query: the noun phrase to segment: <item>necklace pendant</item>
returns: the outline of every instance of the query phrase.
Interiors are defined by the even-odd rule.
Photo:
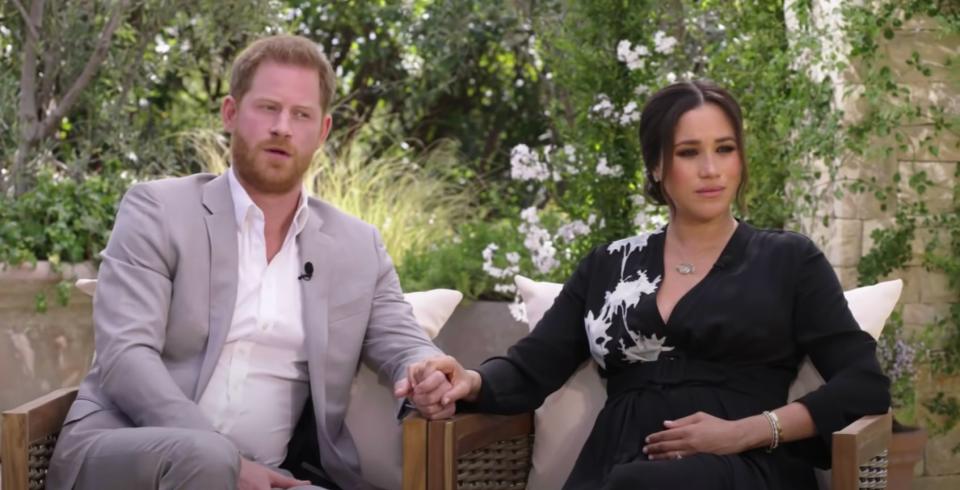
[[[675,269],[679,274],[684,275],[688,275],[692,274],[696,272],[696,270],[693,263],[682,262],[676,266]]]

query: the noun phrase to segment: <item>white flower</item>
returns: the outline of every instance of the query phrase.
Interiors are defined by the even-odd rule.
[[[642,84],[637,86],[634,90],[634,94],[639,97],[643,97],[644,96],[650,92],[650,88],[647,86]]]
[[[628,40],[621,40],[617,46],[617,59],[626,64],[631,71],[645,68],[645,61],[643,58],[649,55],[649,51],[647,47],[642,45],[638,45],[634,48]]]
[[[666,81],[671,84],[677,81],[677,76],[674,72],[670,72],[666,74]]]
[[[624,357],[624,361],[633,363],[640,362],[650,362],[657,361],[662,351],[672,351],[674,347],[663,346],[666,340],[666,336],[659,338],[653,333],[649,338],[639,333],[634,333],[629,327],[626,330],[634,344],[632,347],[626,347],[623,338],[620,339],[620,344]]]
[[[129,151],[126,156],[130,161],[134,162],[138,162],[138,157],[136,153],[132,151]]]
[[[626,126],[639,121],[641,115],[638,109],[638,104],[634,101],[630,101],[623,109],[623,111],[619,118],[619,122],[622,126]]]
[[[158,33],[155,37],[155,52],[159,54],[165,54],[169,52],[171,47]]]
[[[529,321],[528,320],[525,304],[521,302],[519,297],[515,297],[515,299],[508,307],[511,314],[516,321],[525,323]]]
[[[654,34],[654,39],[655,51],[656,51],[662,54],[668,55],[672,53],[678,41],[674,37],[665,35],[664,31],[659,31]]]
[[[562,226],[557,230],[557,238],[562,240],[568,243],[573,241],[579,236],[583,236],[589,234],[591,230],[589,225],[581,220],[576,220]]]
[[[494,243],[489,243],[482,252],[482,256],[485,261],[491,261],[495,252],[500,248]]]
[[[596,174],[603,176],[620,177],[623,173],[623,168],[619,165],[608,166],[606,157],[601,157],[598,162],[596,169]]]
[[[519,263],[520,257],[519,253],[514,252],[510,252],[506,254],[506,258],[508,262],[509,263],[513,265]]]
[[[539,222],[539,218],[537,213],[537,209],[534,205],[521,211],[521,217],[525,222],[529,223],[534,224]]]
[[[607,95],[601,93],[597,97],[597,101],[590,109],[590,113],[594,115],[598,115],[603,118],[609,119],[616,115],[615,107]]]
[[[401,58],[401,67],[409,74],[413,76],[419,76],[422,72],[424,64],[424,59],[416,53],[410,52],[405,52]]]
[[[524,181],[544,181],[551,177],[551,173],[545,162],[541,160],[540,155],[530,149],[527,145],[520,144],[511,149],[511,178],[515,180]]]

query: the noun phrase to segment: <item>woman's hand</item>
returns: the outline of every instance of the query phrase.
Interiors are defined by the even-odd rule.
[[[421,414],[430,419],[446,418],[453,415],[456,401],[463,399],[474,401],[480,392],[481,378],[477,372],[465,370],[452,356],[439,356],[411,364],[408,369],[408,376],[395,385],[395,394],[398,398],[407,397],[414,403]]]
[[[772,434],[766,421],[761,417],[750,417],[734,421],[725,420],[702,412],[697,413],[677,420],[664,422],[666,430],[650,434],[646,439],[643,451],[650,460],[669,459],[677,459],[699,453],[708,453],[721,455],[738,453],[756,447],[762,446]]]

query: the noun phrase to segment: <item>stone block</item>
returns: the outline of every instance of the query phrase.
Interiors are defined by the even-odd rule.
[[[856,267],[834,267],[834,270],[844,290],[856,288],[858,284],[858,273]]]
[[[825,237],[824,252],[830,263],[836,267],[855,267],[861,258],[863,222],[858,219],[849,219],[835,218],[830,221],[830,234]]]
[[[897,150],[896,157],[902,161],[922,161],[955,162],[960,161],[960,135],[945,130],[937,132],[931,124],[919,124],[900,127],[898,131],[905,137],[904,142],[908,147],[904,150],[896,146]],[[937,155],[930,151],[931,144],[937,148]],[[951,178],[956,174],[950,174]],[[956,97],[960,98],[960,93]]]
[[[953,211],[955,194],[954,187],[956,181],[957,163],[953,162],[921,161],[900,161],[899,166],[902,179],[897,198],[899,202],[904,203],[918,202],[921,198],[931,213],[941,213]],[[911,178],[922,173],[925,175],[930,184],[922,195],[907,184]]]
[[[931,414],[923,402],[929,400],[939,392],[955,395],[960,394],[960,375],[950,376],[932,373],[928,365],[920,365],[917,370],[916,383],[916,390],[918,399],[917,412],[918,421],[927,427],[930,438],[925,449],[925,474],[933,476],[954,475],[960,472],[960,454],[953,453],[952,449],[960,443],[960,426],[956,426],[947,433],[937,434],[929,422],[940,423],[944,422],[941,416]]]
[[[889,228],[895,224],[895,220],[892,218],[885,218],[881,219],[867,219],[863,221],[863,228],[862,241],[861,256],[867,255],[872,249],[875,243],[872,237],[873,232],[877,230]]]
[[[915,303],[906,303],[903,307],[903,319],[904,323],[924,325],[931,325],[949,316],[950,304],[942,303],[937,304]]]
[[[954,35],[943,35],[939,32],[920,30],[918,31],[901,31],[897,33],[893,40],[883,43],[882,49],[886,54],[885,58],[889,63],[895,79],[903,83],[949,82],[952,78],[949,67],[945,65],[948,60],[960,54],[960,36]],[[915,66],[908,64],[914,52],[918,53],[922,66],[929,68],[931,72],[930,76],[923,75]]]
[[[923,277],[926,272],[921,266],[914,266],[912,267],[906,267],[898,271],[894,271],[890,276],[899,277],[904,280],[904,285],[900,299],[900,304],[915,303],[919,303],[921,298],[920,287]]]
[[[947,275],[939,272],[927,272],[921,283],[921,301],[924,303],[955,303],[960,302],[960,298],[955,291],[949,287],[949,280]]]

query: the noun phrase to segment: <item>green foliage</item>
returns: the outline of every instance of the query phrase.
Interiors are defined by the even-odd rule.
[[[469,299],[509,299],[510,295],[494,292],[497,281],[483,270],[483,250],[491,243],[508,243],[517,236],[510,222],[503,220],[489,222],[477,220],[465,223],[457,228],[454,236],[435,243],[421,250],[413,250],[405,256],[398,269],[404,291],[426,290],[438,287],[452,288],[461,292]]]
[[[939,29],[940,35],[960,35],[960,6],[954,2],[931,0],[877,2],[846,7],[844,13],[849,25],[847,32],[853,60],[864,83],[858,98],[861,117],[847,128],[844,140],[845,150],[866,160],[888,161],[895,155],[912,155],[911,160],[921,160],[924,153],[939,158],[941,142],[960,133],[960,117],[946,113],[942,105],[915,97],[891,66],[896,60],[889,59],[881,49],[881,43],[897,43],[897,31],[907,22],[921,17]],[[914,255],[914,243],[922,237],[925,241],[922,263],[926,270],[945,274],[955,298],[960,299],[960,209],[960,184],[955,183],[951,190],[954,197],[952,206],[931,209],[927,202],[932,190],[944,191],[942,182],[935,182],[924,170],[916,169],[906,178],[898,172],[889,180],[861,179],[849,184],[851,192],[871,193],[885,210],[895,204],[895,220],[890,226],[876,230],[870,235],[875,244],[857,265],[860,284],[872,283],[905,266]],[[925,363],[936,374],[957,374],[960,370],[960,305],[954,303],[948,315],[928,326],[915,341],[920,346],[918,360]],[[960,420],[960,407],[955,397],[938,393],[933,398],[917,400],[938,420],[926,420],[936,432],[948,431]],[[931,77],[933,64],[941,64],[946,70],[957,64],[956,57],[939,60],[925,60],[915,51],[903,63],[922,77]],[[901,391],[895,390],[894,395],[910,404],[916,397],[909,384]],[[910,133],[917,126],[930,130],[919,139]],[[953,67],[953,75],[960,73]]]
[[[31,262],[39,260],[48,260],[56,264],[60,262],[79,262],[94,258],[105,245],[115,215],[118,202],[129,181],[123,174],[92,174],[79,181],[64,177],[61,173],[46,170],[38,174],[34,188],[16,200],[0,197],[0,262],[11,263]]]

